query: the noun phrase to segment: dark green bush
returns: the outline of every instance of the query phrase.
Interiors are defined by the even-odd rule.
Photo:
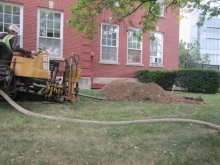
[[[174,84],[175,74],[175,72],[174,71],[162,70],[140,70],[138,71],[137,72],[138,78],[140,82],[144,83],[148,83],[153,82],[159,85],[160,86],[164,89],[171,89],[173,84]]]
[[[200,69],[184,69],[180,70],[175,70],[171,71],[163,70],[141,70],[137,71],[137,75],[140,82],[144,83],[148,83],[153,82],[157,84],[166,90],[171,88],[174,83],[179,87],[189,92],[206,93],[208,93],[213,94],[218,92],[219,91],[220,83],[220,72],[214,70]]]
[[[217,93],[219,88],[220,80],[219,72],[214,70],[198,69],[184,69],[180,70],[177,70],[176,73],[176,80],[177,86],[178,86],[190,92],[205,93],[211,93],[209,94]]]

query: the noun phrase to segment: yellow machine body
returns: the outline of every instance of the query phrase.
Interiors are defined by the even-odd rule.
[[[2,89],[8,94],[15,94],[16,97],[43,100],[65,102],[69,101],[74,102],[78,101],[79,83],[81,79],[81,70],[77,66],[81,58],[73,52],[70,57],[64,59],[64,64],[65,70],[62,72],[63,76],[62,82],[57,78],[57,74],[59,66],[58,62],[49,60],[49,54],[46,50],[43,44],[39,46],[39,51],[35,58],[27,58],[15,55],[11,56],[10,52],[7,48],[7,45],[0,45],[0,53],[4,55],[8,53],[8,56],[10,55],[11,58],[6,58],[7,56],[0,56],[0,64],[1,62],[0,71],[0,89]]]
[[[21,57],[19,56],[13,56],[10,68],[14,70],[14,72],[15,76],[17,76],[28,77],[33,78],[50,79],[51,75],[49,68],[50,67],[49,60],[49,53],[46,51],[41,51],[40,54],[33,59]]]

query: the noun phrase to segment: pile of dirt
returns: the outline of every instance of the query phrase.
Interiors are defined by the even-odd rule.
[[[131,82],[124,80],[114,80],[101,89],[100,90],[99,92],[105,95],[105,97],[111,100],[123,100],[142,101],[146,101],[158,103],[186,103],[195,104],[202,103],[204,99],[200,98],[195,99],[172,94],[170,94],[158,85],[154,83],[146,83],[148,84],[137,82],[138,83]]]

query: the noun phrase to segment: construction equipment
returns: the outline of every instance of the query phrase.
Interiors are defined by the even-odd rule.
[[[44,44],[40,44],[38,53],[37,53],[35,58],[27,58],[19,56],[12,56],[11,50],[7,47],[5,43],[0,42],[0,89],[6,93],[9,96],[13,98],[26,98],[34,100],[56,101],[61,102],[76,102],[78,99],[77,95],[79,91],[79,82],[81,79],[81,69],[77,67],[80,60],[79,56],[73,52],[70,57],[64,59],[64,68],[63,76],[59,80],[57,77],[59,63],[55,61],[50,61],[49,56],[49,52],[45,50]]]

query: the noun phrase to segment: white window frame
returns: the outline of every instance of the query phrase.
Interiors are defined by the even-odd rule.
[[[160,35],[161,37],[161,39],[158,39],[157,36],[152,39],[150,39],[150,66],[163,66],[163,49],[164,41],[164,37],[163,33],[159,32],[154,32],[153,30],[150,34],[151,36]],[[151,55],[154,54],[156,55]],[[159,45],[158,43],[159,41]]]
[[[100,48],[101,51],[100,56],[100,63],[113,64],[119,64],[118,61],[118,52],[119,48],[118,47],[119,39],[118,35],[119,37],[119,25],[115,24],[103,23],[102,22],[101,27]],[[102,35],[102,34],[106,32],[107,35],[107,31],[103,31],[103,26],[106,25],[110,27],[110,28],[114,27],[116,28],[112,30],[116,30],[117,34],[116,33],[116,37],[115,39],[116,43],[115,47],[114,45],[107,45],[107,40],[105,45],[105,43],[103,43],[103,39],[108,39],[106,38],[103,38]],[[104,59],[102,58],[103,52],[103,47],[116,48],[116,57],[115,61],[113,58],[113,60],[109,59]],[[110,40],[112,44],[112,39],[113,41],[112,36],[110,39],[109,37],[109,42]],[[112,34],[110,34],[111,36],[113,35]],[[111,31],[109,32],[111,33]]]
[[[127,37],[127,64],[130,65],[128,64],[134,65],[138,65],[142,64],[142,43],[143,45],[142,41],[138,41],[137,37],[136,36],[140,31],[142,29],[130,27],[128,28]],[[140,61],[138,62],[133,62],[132,60],[128,60],[133,57],[131,56],[129,56],[129,49],[132,50],[140,51],[140,57],[139,55]],[[132,46],[132,47],[129,46],[129,42],[133,45]],[[131,33],[130,35],[131,31],[135,32],[132,35]],[[129,38],[130,37],[131,37],[131,41],[129,41]],[[138,43],[140,46],[140,48],[138,48]],[[136,46],[133,46],[134,45]]]
[[[46,50],[50,53],[50,60],[56,59],[55,60],[63,59],[63,27],[64,17],[64,13],[61,11],[49,9],[43,8],[38,8],[37,26],[37,47],[36,49],[38,50],[40,42],[39,44],[40,37],[41,38],[56,40],[60,40],[60,55],[58,56],[53,56],[53,55],[50,51],[47,45],[45,45]],[[59,13],[60,15],[60,38],[50,37],[44,36],[40,36],[40,11],[44,11],[48,12]]]
[[[20,29],[20,33],[18,35],[19,40],[19,44],[22,48],[23,44],[23,6],[18,4],[6,2],[0,2],[0,4],[4,5],[2,6],[8,5],[12,7],[19,7],[20,9],[20,19],[19,17],[20,21],[20,24],[16,24],[17,25],[18,25]],[[11,23],[7,23],[8,25],[8,27],[13,24],[14,24],[16,23],[13,23],[11,20]],[[2,32],[1,30],[0,33],[6,33],[9,31],[4,31],[4,28]],[[3,18],[3,22],[0,23],[4,23],[4,16]]]

